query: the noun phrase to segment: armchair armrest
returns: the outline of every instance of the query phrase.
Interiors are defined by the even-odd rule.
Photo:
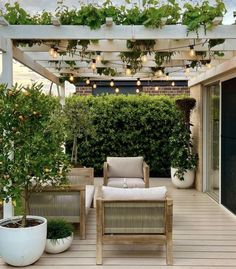
[[[109,166],[107,162],[104,162],[103,170],[103,174],[104,180],[103,185],[107,185],[108,183],[108,172]]]
[[[149,176],[150,170],[149,172],[149,167],[146,162],[143,162],[143,173],[145,185],[145,188],[149,188]]]

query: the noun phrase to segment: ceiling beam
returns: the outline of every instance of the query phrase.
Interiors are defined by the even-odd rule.
[[[48,25],[10,25],[5,27],[0,27],[0,36],[12,39],[51,39],[60,40],[63,36],[63,39],[82,39],[107,40],[111,39],[116,40],[122,39],[127,40],[149,40],[172,39],[172,40],[179,39],[187,39],[191,40],[194,39],[236,39],[236,25],[220,25],[216,26],[210,31],[205,32],[203,27],[199,27],[198,33],[192,32],[187,33],[187,27],[183,25],[167,25],[159,29],[148,28],[141,25],[114,25],[110,27],[103,26],[97,30],[92,30],[87,26],[63,25],[59,27]]]
[[[23,64],[29,68],[42,76],[58,85],[60,85],[59,78],[38,63],[37,63],[30,57],[24,53],[19,49],[15,47],[13,47],[13,55],[14,59],[18,61]]]

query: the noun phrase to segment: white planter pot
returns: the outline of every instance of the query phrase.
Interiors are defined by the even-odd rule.
[[[2,225],[11,222],[15,220],[19,219],[19,217],[15,217],[7,219],[4,219],[0,221],[0,255],[4,262],[14,266],[24,266],[29,265],[37,261],[40,257],[45,249],[47,228],[47,220],[44,218],[36,216],[27,216],[27,219],[33,219],[41,221],[42,223],[36,226],[23,228],[10,228],[1,226]]]
[[[73,233],[72,235],[68,237],[55,240],[49,239],[46,240],[46,244],[45,251],[48,253],[60,253],[66,250],[71,246],[73,239]]]
[[[175,168],[171,167],[171,177],[173,185],[178,188],[190,188],[193,184],[194,183],[195,171],[193,170],[187,170],[184,174],[184,180],[180,180],[176,175],[175,177],[175,172],[178,170]]]

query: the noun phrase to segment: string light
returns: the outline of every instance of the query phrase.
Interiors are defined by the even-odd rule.
[[[116,88],[115,91],[116,94],[118,94],[120,90],[118,89],[120,88]]]
[[[72,83],[74,81],[74,77],[73,74],[70,74],[69,79]]]
[[[157,75],[158,76],[162,76],[163,74],[163,72],[161,68],[159,70],[158,68]]]
[[[114,87],[115,83],[114,85],[114,79],[111,79],[110,84],[111,87]]]
[[[94,59],[92,59],[91,69],[94,71],[95,69],[96,71],[96,60]]]
[[[141,84],[140,78],[137,78],[137,80],[136,85],[138,86],[142,85]]]
[[[97,84],[95,82],[93,85],[93,89],[96,89],[97,88]]]
[[[138,87],[136,90],[137,95],[139,92],[140,94],[140,91]]]
[[[58,56],[58,48],[54,48],[52,56],[55,60]]]
[[[173,86],[175,86],[175,82],[173,81],[172,80],[171,86],[175,87]]]
[[[96,54],[97,54],[96,57],[96,62],[100,62],[102,60],[100,51],[97,51]]]
[[[189,54],[192,58],[193,57],[197,54],[196,53],[194,49],[194,45],[190,45],[189,48],[190,46],[190,50]]]
[[[185,73],[187,76],[190,72],[190,68],[189,65],[186,65],[185,68]]]
[[[166,80],[169,80],[169,73],[166,73]]]
[[[144,63],[148,62],[146,61],[148,60],[146,55],[142,55],[144,56],[141,56],[141,61]]]
[[[126,70],[126,75],[129,76],[131,75],[131,69],[130,65],[127,65]]]
[[[206,67],[210,69],[212,67],[211,62],[211,60],[209,60],[208,62],[207,60]]]
[[[49,49],[49,55],[52,56],[53,56],[54,50],[54,46],[50,46],[52,47]]]
[[[86,80],[86,84],[89,85],[90,83],[90,79],[88,77]]]
[[[159,87],[157,86],[155,86],[155,91],[158,91],[159,89]]]

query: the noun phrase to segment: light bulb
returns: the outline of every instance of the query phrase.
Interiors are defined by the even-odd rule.
[[[190,45],[190,50],[189,55],[192,57],[196,55],[196,51],[195,53],[194,46],[192,45]]]
[[[166,73],[166,80],[169,80],[169,73]]]
[[[91,69],[94,70],[96,69],[96,60],[94,59],[92,60]]]
[[[158,91],[159,89],[159,87],[157,86],[155,86],[155,91]]]
[[[102,60],[100,52],[97,52],[96,58],[96,62],[100,62]]]
[[[126,71],[126,75],[129,76],[131,75],[131,70],[129,66],[127,66]]]
[[[140,78],[138,78],[136,84],[138,86],[142,85],[141,84]]]
[[[86,84],[89,85],[90,83],[90,81],[88,77],[86,80]]]
[[[136,92],[137,93],[141,92],[140,91],[137,87]]]
[[[115,80],[111,79],[110,86],[113,87],[114,87],[114,81]]]
[[[54,52],[54,48],[52,46],[49,50],[49,55],[52,56],[53,56]]]
[[[93,89],[96,89],[97,87],[96,83],[93,84]]]
[[[186,65],[185,68],[185,74],[189,74],[190,72],[190,70],[189,65]]]
[[[141,61],[144,63],[148,62],[147,61],[147,57],[148,56],[145,55],[141,56]]]
[[[172,80],[171,86],[175,87],[173,86],[175,86],[175,82],[173,81]]]
[[[116,92],[118,94],[120,90],[118,89],[120,88],[116,88],[115,90],[115,94]]]
[[[210,61],[206,63],[206,67],[210,69],[212,66]]]
[[[72,73],[69,78],[69,79],[72,83],[74,81],[74,77]]]
[[[163,72],[160,68],[157,72],[157,76],[162,76],[163,74]]]
[[[58,54],[57,49],[54,49],[52,57],[54,58],[54,59],[58,57]]]

